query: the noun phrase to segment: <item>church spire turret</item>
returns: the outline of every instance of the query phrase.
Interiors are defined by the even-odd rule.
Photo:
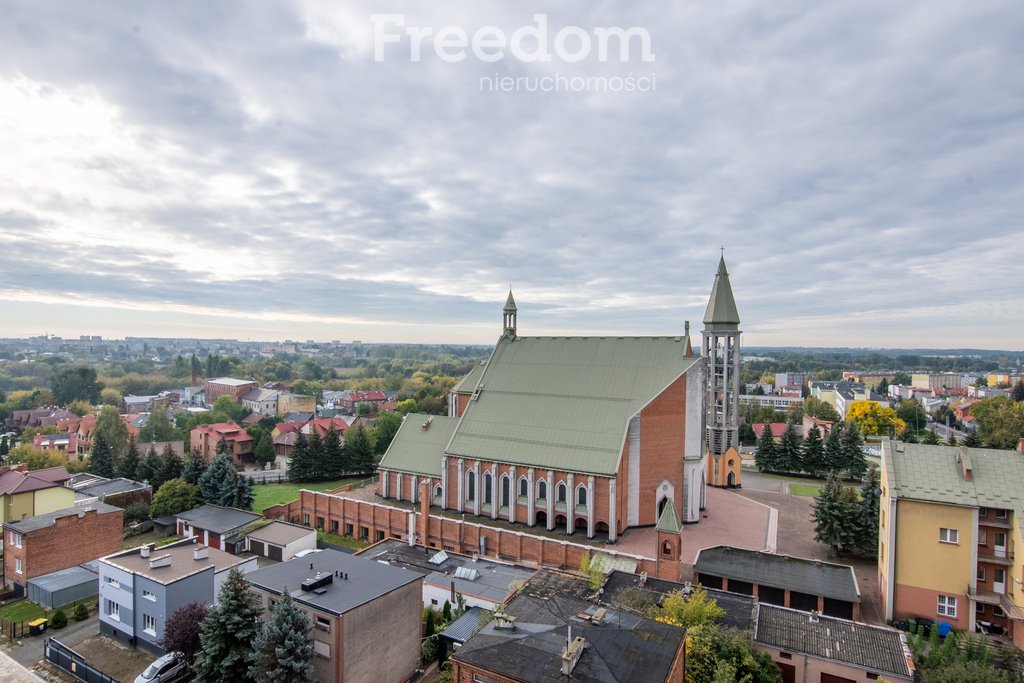
[[[740,321],[723,254],[719,263],[708,305],[703,321],[707,329],[729,329],[736,330]]]
[[[702,354],[704,358],[706,389],[705,401],[706,447],[709,454],[707,476],[713,486],[739,486],[741,473],[738,449],[739,445],[740,343],[739,316],[722,252],[704,319]]]
[[[515,340],[517,332],[517,308],[511,288],[510,289],[503,311],[503,336]]]

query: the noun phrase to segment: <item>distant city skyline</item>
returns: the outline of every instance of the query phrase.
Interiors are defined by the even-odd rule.
[[[196,2],[118,5],[14,1],[0,34],[0,337],[95,335],[417,343],[492,344],[501,332],[501,307],[512,284],[522,335],[681,335],[686,319],[698,333],[723,245],[747,346],[1024,349],[1020,159],[1024,157],[1023,15],[1015,3],[842,1],[770,7],[714,3],[599,5],[575,0],[549,8],[450,2],[398,5],[383,16],[378,2],[265,2],[238,13]],[[501,56],[480,46],[491,26],[504,46]],[[434,31],[419,52],[405,29]],[[604,45],[617,30],[630,37],[621,53]],[[530,87],[546,78],[567,88],[546,93]],[[465,33],[466,47],[447,49],[441,32],[456,42]],[[642,78],[649,87],[615,87]]]

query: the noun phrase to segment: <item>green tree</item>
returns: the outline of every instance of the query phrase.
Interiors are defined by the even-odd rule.
[[[804,414],[819,419],[829,421],[835,424],[842,420],[835,409],[831,404],[814,397],[808,397],[803,402],[803,410]]]
[[[924,431],[924,436],[921,440],[921,443],[929,445],[939,445],[941,442],[941,440],[933,429],[929,429]]]
[[[221,683],[225,681],[248,683],[255,680],[250,671],[257,656],[252,644],[260,634],[259,621],[263,611],[258,596],[249,590],[249,585],[240,570],[232,568],[220,589],[217,606],[210,608],[200,632],[201,647],[196,667],[196,680],[200,683]]]
[[[310,623],[306,613],[296,607],[287,589],[286,589],[253,644],[256,656],[248,674],[258,683],[304,683],[313,679],[313,645],[310,635]]]
[[[963,445],[969,447],[974,448],[981,447],[982,443],[980,438],[976,430],[970,430],[967,434],[963,441]]]
[[[164,447],[163,451],[160,456],[159,462],[158,479],[162,484],[172,479],[179,478],[182,474],[184,465],[182,460],[177,454],[169,442]]]
[[[223,453],[216,456],[208,468],[200,478],[198,486],[200,499],[204,503],[212,504],[243,509],[250,509],[254,499],[251,485],[248,480],[236,471],[229,455]]]
[[[747,683],[782,683],[781,672],[769,654],[755,650],[750,633],[713,624],[701,624],[687,631],[686,640],[687,657],[685,665],[687,681],[693,683],[717,683],[721,681],[741,681]]]
[[[755,457],[755,464],[760,471],[774,471],[778,469],[779,460],[778,447],[775,440],[770,423],[765,423],[762,433],[758,440]]]
[[[373,424],[371,436],[375,452],[378,456],[382,456],[386,452],[399,428],[402,426],[402,415],[396,412],[384,412],[377,417]]]
[[[358,424],[346,430],[345,447],[346,458],[355,472],[368,473],[374,469],[375,461],[372,445],[366,428],[362,424]]]
[[[896,416],[901,420],[916,433],[920,433],[927,425],[927,415],[922,406],[916,399],[908,398],[900,401],[895,411]]]
[[[887,378],[883,377],[879,383],[876,390],[877,393],[883,396],[887,396],[890,384]]]
[[[67,404],[66,409],[80,417],[84,416],[92,411],[92,405],[88,401],[82,400],[76,400]]]
[[[1020,402],[1024,401],[1024,379],[1020,379],[1015,385],[1011,393],[1011,399],[1016,402]]]
[[[115,471],[116,476],[128,479],[135,480],[140,462],[141,458],[138,448],[134,440],[130,440],[129,446],[126,453],[117,464]]]
[[[100,476],[110,478],[114,477],[115,465],[114,458],[110,448],[105,439],[102,435],[94,435],[92,443],[92,448],[89,461],[89,471]]]
[[[1017,403],[1007,396],[996,397],[984,399],[973,404],[970,411],[977,425],[978,437],[991,448],[1004,449],[1010,449],[1015,448],[1020,438],[1024,437],[1024,403]]]
[[[329,480],[339,478],[346,470],[346,463],[340,433],[335,429],[333,423],[325,434],[322,443],[322,454],[323,472],[325,479]]]
[[[170,418],[167,412],[163,407],[157,406],[152,410],[148,419],[144,425],[140,428],[139,435],[139,441],[145,443],[156,441],[160,442],[178,440],[180,436],[176,425]]]
[[[103,385],[97,381],[97,374],[95,369],[87,366],[76,366],[74,367],[66,367],[51,378],[51,389],[55,402],[61,405],[67,405],[76,401],[86,401],[91,404],[99,403],[100,395]]]
[[[190,456],[186,457],[184,461],[181,478],[187,482],[194,485],[198,485],[200,478],[207,468],[206,462],[198,452],[193,452]]]
[[[910,374],[905,372],[897,372],[890,383],[891,385],[904,386],[910,386],[912,383],[912,378]]]
[[[311,423],[307,447],[310,467],[309,476],[311,481],[321,481],[325,479],[324,474],[325,468],[323,442],[315,425]]]
[[[273,463],[276,458],[272,438],[269,433],[263,433],[260,437],[254,450],[254,457],[256,461],[262,465]]]
[[[678,590],[671,591],[663,600],[661,608],[653,607],[648,617],[654,619],[689,629],[699,625],[707,625],[718,622],[726,613],[707,592],[704,588],[698,585],[693,588],[688,596]]]
[[[856,519],[858,523],[858,531],[857,548],[862,555],[869,557],[877,556],[878,550],[880,483],[878,469],[872,465],[869,469],[861,488],[861,495],[857,505]]]
[[[815,423],[808,431],[803,442],[803,470],[813,475],[819,476],[828,470],[824,447],[824,442],[821,431]]]
[[[802,440],[793,422],[789,422],[782,434],[779,445],[779,469],[786,472],[797,473],[804,469],[801,461],[802,451]]]
[[[97,417],[93,432],[93,439],[102,438],[107,445],[115,459],[121,456],[126,451],[130,438],[130,434],[124,420],[115,408],[104,405]]]
[[[843,550],[855,546],[857,539],[853,512],[844,495],[843,488],[838,477],[832,474],[821,488],[813,506],[812,518],[815,524],[815,540],[829,546],[840,557]]]
[[[846,425],[842,435],[842,448],[843,468],[851,478],[862,479],[867,470],[867,462],[863,450],[863,440],[855,423]]]
[[[299,431],[296,435],[291,456],[288,465],[288,477],[290,481],[297,482],[310,481],[313,467],[311,463],[307,440],[304,434]]]
[[[198,495],[198,488],[178,477],[164,482],[153,497],[150,511],[153,518],[167,515],[174,515],[193,508],[196,506]]]

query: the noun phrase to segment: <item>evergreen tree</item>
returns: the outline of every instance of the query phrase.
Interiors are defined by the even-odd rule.
[[[160,457],[158,474],[161,484],[173,479],[181,477],[183,469],[183,462],[169,443],[166,444]]]
[[[949,429],[947,433],[946,445],[953,446],[958,445],[958,441],[952,429]]]
[[[346,457],[354,471],[361,473],[369,473],[373,471],[375,464],[374,454],[367,430],[361,423],[346,431],[345,447]]]
[[[272,437],[268,432],[261,435],[254,451],[254,456],[257,462],[264,465],[269,463],[273,463],[276,459],[276,455],[274,449]]]
[[[1024,401],[1024,379],[1020,379],[1015,385],[1011,393],[1011,397],[1013,401],[1018,402]]]
[[[793,422],[788,422],[786,427],[781,437],[779,447],[779,469],[786,472],[797,473],[803,470],[803,466],[801,461],[802,449],[802,440]]]
[[[308,481],[310,477],[311,469],[306,437],[299,431],[296,436],[288,466],[288,477],[290,481],[299,482]]]
[[[259,619],[263,612],[258,596],[249,590],[249,585],[240,570],[232,568],[220,589],[217,606],[210,609],[203,623],[200,635],[201,646],[196,667],[196,680],[200,683],[220,683],[224,681],[247,683],[255,680],[250,671],[256,657],[252,642],[259,637]]]
[[[228,479],[222,486],[221,491],[220,505],[242,509],[251,509],[255,498],[253,492],[251,479],[234,472],[234,477]]]
[[[856,516],[858,524],[858,533],[857,546],[860,553],[868,557],[876,556],[878,551],[880,483],[878,469],[872,465],[869,469],[861,488],[861,497],[857,504],[858,509]]]
[[[827,465],[825,457],[824,442],[820,428],[815,424],[808,431],[804,439],[803,446],[803,470],[815,476],[823,475],[827,470]]]
[[[765,423],[763,432],[757,443],[757,451],[755,455],[755,463],[760,471],[773,471],[777,469],[779,459],[778,454],[778,447],[775,441],[770,423]]]
[[[856,544],[856,533],[854,515],[844,496],[843,488],[838,477],[831,473],[814,501],[812,517],[815,524],[815,540],[831,547],[839,556],[843,550]]]
[[[858,480],[863,478],[867,470],[867,462],[863,450],[863,440],[855,423],[848,423],[845,428],[842,439],[842,449],[844,465],[843,469],[848,472],[850,477]]]
[[[899,434],[898,439],[906,443],[918,443],[917,432],[909,423]]]
[[[150,446],[145,457],[141,458],[136,468],[136,480],[148,482],[152,487],[155,492],[160,486],[155,484],[159,475],[159,458],[153,446]]]
[[[200,478],[207,468],[206,462],[198,452],[193,452],[190,457],[185,458],[181,478],[187,482],[194,485],[198,485]]]
[[[286,589],[253,644],[255,655],[249,674],[258,683],[304,683],[313,679],[313,645],[310,635],[311,624],[304,611],[297,609],[289,593]]]
[[[877,393],[883,396],[888,396],[889,382],[886,378],[883,377],[878,386],[876,390]]]
[[[5,435],[0,440],[0,457],[4,457],[8,455],[10,448],[8,441],[8,437]]]
[[[936,434],[934,430],[930,429],[925,431],[925,436],[921,439],[921,443],[929,445],[939,445],[941,441],[937,434]]]
[[[310,422],[310,433],[308,437],[308,445],[309,479],[312,481],[321,481],[325,479],[324,455],[323,442],[315,425]]]
[[[89,465],[89,471],[94,474],[111,479],[114,475],[115,466],[114,458],[110,448],[102,435],[96,435],[93,439]]]
[[[963,445],[969,447],[973,448],[977,448],[982,446],[981,440],[976,431],[977,430],[969,431],[963,441]]]
[[[233,478],[238,476],[231,461],[230,457],[223,453],[217,455],[199,479],[199,495],[201,502],[210,504],[221,505],[222,494],[226,483],[228,490],[232,488],[231,483]]]
[[[842,423],[834,423],[832,429],[824,442],[824,457],[825,467],[822,473],[836,473],[842,471],[844,462],[843,458],[842,439],[843,430]]]
[[[323,439],[322,447],[323,451],[323,473],[326,480],[339,479],[345,471],[345,462],[344,453],[339,432],[335,430],[332,423],[331,427],[327,431]]]
[[[141,461],[141,457],[136,442],[132,439],[125,455],[118,464],[115,470],[116,476],[128,479],[135,480],[137,475],[138,468]]]
[[[230,447],[226,440],[225,436],[222,436],[218,443],[216,450],[216,455],[230,454]]]

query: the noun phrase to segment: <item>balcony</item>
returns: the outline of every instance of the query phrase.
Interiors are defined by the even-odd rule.
[[[978,562],[983,562],[1003,565],[1008,566],[1012,565],[1014,560],[1013,553],[1007,549],[996,549],[984,546],[977,546]]]
[[[979,527],[985,527],[1005,530],[1012,529],[1011,521],[1007,518],[998,518],[990,511],[988,515],[984,517],[979,517],[978,523]]]
[[[1000,605],[1002,601],[1003,595],[992,591],[979,590],[969,586],[967,592],[971,600],[975,602],[992,605]]]

